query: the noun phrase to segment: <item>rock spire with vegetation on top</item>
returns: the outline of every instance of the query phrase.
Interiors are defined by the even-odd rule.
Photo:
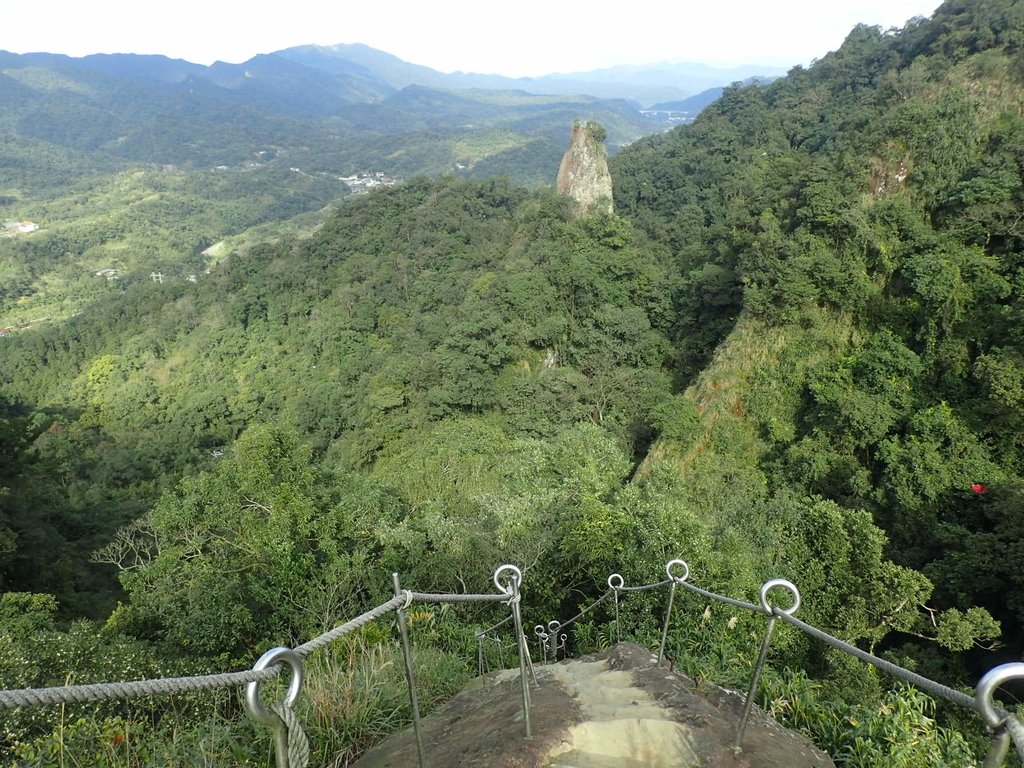
[[[597,213],[611,213],[613,209],[612,198],[612,185],[604,143],[606,132],[600,124],[590,121],[584,122],[577,120],[574,125],[569,146],[561,162],[556,182],[557,192],[571,196],[578,203],[581,216]]]

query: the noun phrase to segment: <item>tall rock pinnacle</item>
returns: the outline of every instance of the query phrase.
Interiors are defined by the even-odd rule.
[[[578,202],[581,217],[598,213],[613,213],[612,184],[604,145],[605,131],[599,124],[591,121],[583,122],[577,120],[574,124],[570,144],[562,160],[558,173],[556,187],[558,192],[568,195]]]

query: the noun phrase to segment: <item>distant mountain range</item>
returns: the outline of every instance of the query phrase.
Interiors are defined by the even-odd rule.
[[[277,51],[275,55],[337,75],[374,78],[398,89],[411,85],[448,89],[520,90],[541,95],[567,95],[584,94],[600,98],[629,99],[644,107],[660,102],[684,99],[709,89],[755,78],[769,80],[784,73],[781,69],[754,65],[729,68],[718,68],[696,63],[665,63],[623,66],[565,74],[553,74],[532,78],[509,78],[504,76],[457,72],[448,75],[426,67],[408,63],[392,55],[361,44],[341,44],[332,46],[299,46]]]
[[[684,99],[673,101],[661,102],[651,105],[645,112],[669,112],[686,115],[691,120],[706,107],[721,97],[725,90],[725,86],[716,86]],[[759,84],[769,84],[774,78],[768,77],[752,77],[743,80],[740,84],[745,86]]]
[[[361,44],[342,44],[331,46],[298,46],[256,56],[238,65],[219,61],[209,66],[156,55],[96,54],[78,58],[49,53],[13,54],[0,50],[0,69],[6,77],[14,74],[8,70],[45,69],[66,74],[76,71],[89,71],[95,78],[122,79],[171,87],[204,82],[245,94],[246,99],[276,111],[321,113],[343,104],[376,102],[408,86],[447,90],[514,90],[539,95],[584,95],[604,99],[628,99],[643,108],[656,103],[684,99],[709,89],[753,78],[770,79],[783,73],[777,68],[754,66],[719,68],[693,63],[667,63],[614,67],[591,71],[526,78],[459,72],[448,74],[402,60],[390,54]],[[49,87],[59,89],[59,81],[50,80]],[[292,90],[301,82],[301,93]]]
[[[693,97],[705,104],[720,93],[706,90],[753,77],[766,78],[777,72],[763,67],[720,69],[694,64],[663,64],[517,79],[469,73],[444,74],[363,45],[301,46],[256,56],[240,64],[217,62],[210,66],[154,55],[98,54],[77,58],[51,53],[14,54],[0,50],[0,199],[22,200],[86,175],[113,171],[142,163],[186,169],[279,167],[339,177],[373,170],[399,179],[420,173],[482,177],[503,174],[516,183],[532,186],[551,183],[574,119],[595,120],[606,126],[610,151],[696,115],[698,106],[687,107],[692,114],[670,120],[643,108]]]

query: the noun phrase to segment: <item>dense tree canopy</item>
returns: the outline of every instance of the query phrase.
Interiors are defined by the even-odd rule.
[[[84,668],[96,670],[95,637],[116,638],[142,669],[248,661],[254,647],[298,641],[388,595],[392,569],[419,589],[485,590],[495,563],[517,561],[529,576],[524,608],[546,616],[574,612],[617,570],[631,583],[650,580],[671,557],[685,557],[703,586],[748,599],[766,578],[789,577],[804,591],[803,618],[861,646],[962,685],[994,663],[993,646],[1014,654],[1024,640],[1021,528],[1024,479],[1024,269],[1020,210],[1024,202],[1024,83],[1017,61],[1024,22],[1012,1],[951,2],[899,32],[857,26],[839,50],[771,84],[729,88],[693,125],[638,141],[612,160],[618,214],[574,220],[569,200],[500,180],[419,179],[341,203],[308,238],[285,237],[230,254],[205,273],[209,232],[258,224],[271,214],[257,201],[238,202],[230,182],[206,187],[210,209],[179,208],[171,192],[196,180],[167,172],[126,174],[122,185],[146,198],[54,237],[11,245],[9,305],[46,270],[105,254],[121,229],[171,234],[130,279],[84,289],[75,310],[0,338],[0,579],[10,594],[0,606],[0,636],[13,639],[0,668],[11,685],[57,683],[70,672],[53,653],[31,670],[18,660],[33,635],[78,650]],[[930,764],[969,753],[964,737],[933,721],[928,703],[782,627],[772,653],[793,671],[769,674],[769,689],[807,706],[791,720],[834,745],[848,765]],[[759,622],[711,610],[673,628],[670,649],[691,672],[734,681],[746,674]],[[486,610],[448,609],[419,617],[437,648],[462,654]],[[648,639],[662,607],[640,597],[622,613],[622,629]],[[5,720],[5,749],[30,736],[54,748],[53,721]],[[149,279],[166,252],[197,269],[196,281]],[[157,728],[158,713],[130,709],[102,714]],[[293,202],[297,211],[322,198],[321,182],[313,178]],[[101,185],[63,200],[116,199],[116,189]],[[165,714],[167,722],[200,731],[196,712]],[[597,624],[581,627],[580,646],[603,637]],[[936,735],[886,751],[908,731]]]

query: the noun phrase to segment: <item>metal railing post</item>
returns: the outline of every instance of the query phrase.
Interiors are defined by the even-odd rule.
[[[527,677],[527,659],[529,655],[529,650],[523,628],[520,604],[521,596],[520,589],[522,581],[522,573],[516,566],[507,564],[499,567],[494,573],[493,580],[496,587],[508,596],[514,623],[514,628],[519,654],[519,662],[522,700],[525,726],[525,735],[527,739],[532,739],[532,731],[530,709],[531,704],[530,700],[529,681]],[[506,572],[509,576],[508,584],[503,584],[501,578]]]
[[[533,682],[534,686],[539,687],[538,681],[534,667],[533,661],[528,651],[526,657],[526,661],[528,669],[530,674],[530,678]],[[526,641],[524,636],[524,638],[524,644]]]
[[[548,623],[547,628],[550,640],[550,647],[551,663],[557,663],[558,639],[558,635],[561,624],[557,620],[553,620]]]
[[[670,588],[669,597],[659,645],[659,651],[657,661],[658,666],[662,663],[664,656],[672,613],[675,590],[678,583],[685,582],[689,575],[689,568],[685,561],[678,559],[673,559],[666,564],[666,572],[668,576],[672,581]],[[673,576],[672,569],[674,565],[680,565],[684,568],[684,572],[682,576]]]
[[[790,615],[796,611],[800,604],[800,596],[796,586],[787,580],[779,579],[774,579],[765,583],[762,587],[760,595],[761,606],[769,618],[753,673],[746,699],[740,717],[734,742],[734,748],[738,751],[742,750],[742,742],[754,700],[757,694],[759,681],[769,647],[776,620],[773,609],[767,601],[767,594],[773,587],[782,586],[789,590],[794,599],[792,605],[783,611]]]
[[[413,666],[411,649],[409,641],[405,610],[406,606],[397,608],[397,617],[402,647],[413,722],[414,732],[419,764],[420,768],[426,768],[426,761],[422,738],[420,718]],[[392,576],[395,596],[399,598],[403,594],[398,573],[393,571]]]
[[[542,666],[546,665],[547,661],[547,644],[548,636],[543,625],[539,624],[535,625],[533,630],[537,640],[539,661]]]
[[[607,581],[609,588],[613,590],[614,606],[614,616],[616,643],[621,643],[619,604],[619,591],[624,585],[624,579],[619,573],[614,573],[609,576]]]

